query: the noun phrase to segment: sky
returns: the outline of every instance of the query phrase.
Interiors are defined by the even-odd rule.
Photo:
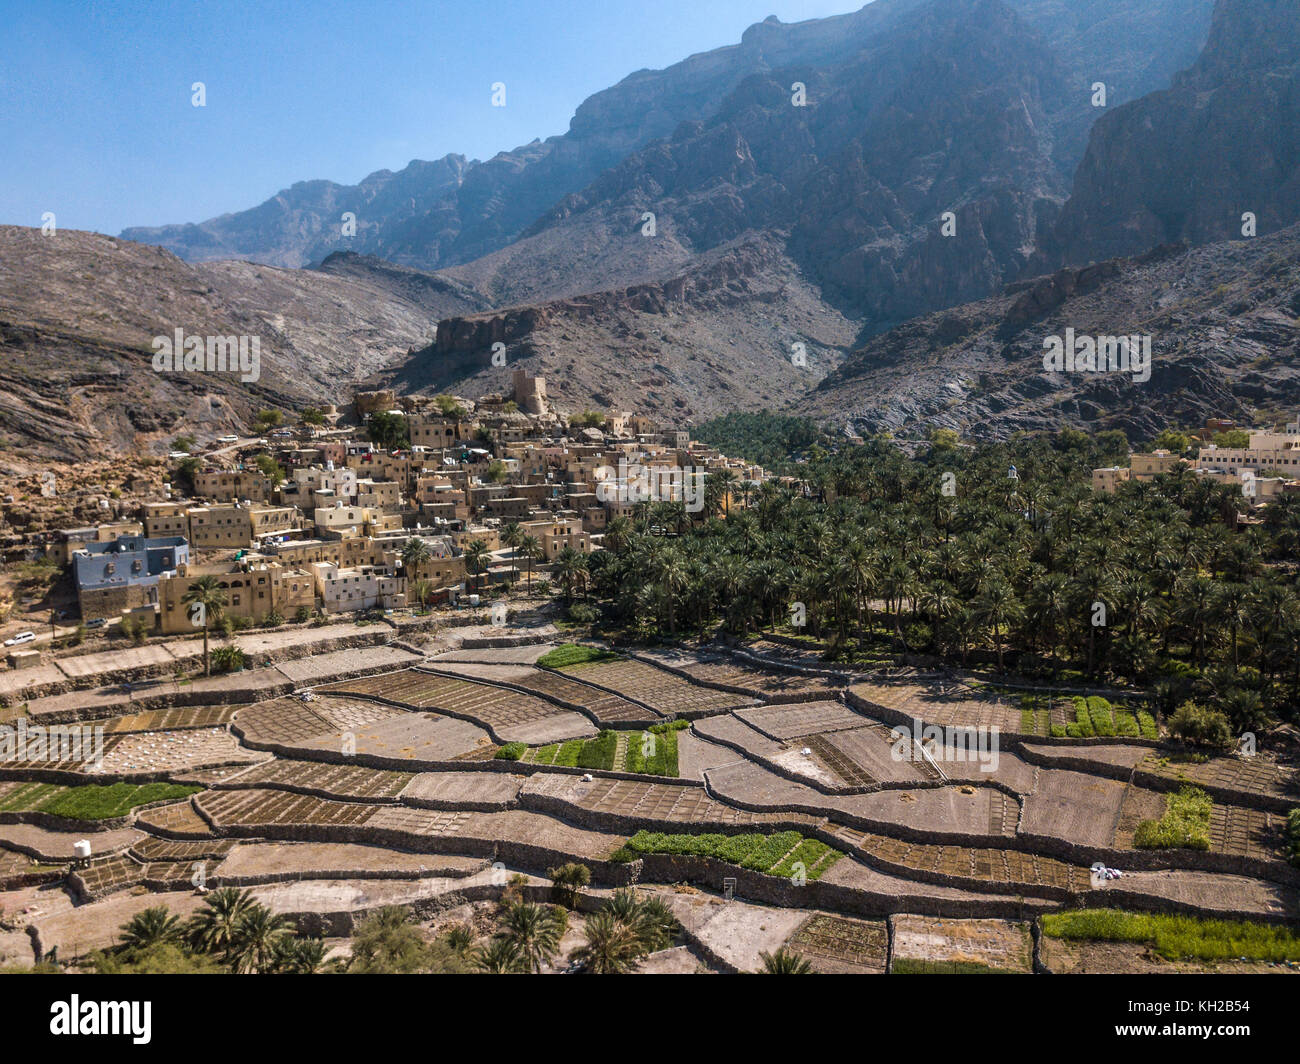
[[[193,222],[254,206],[296,181],[323,178],[351,185],[373,171],[456,152],[480,160],[535,139],[563,133],[580,101],[639,69],[664,67],[698,52],[738,42],[745,28],[773,14],[787,23],[855,10],[867,0],[390,0],[351,3],[338,0],[99,0],[0,0],[0,224],[40,226],[44,212],[54,212],[58,226],[116,234],[127,226]],[[505,83],[506,107],[491,107],[492,85]],[[203,82],[206,106],[192,106],[195,82]]]

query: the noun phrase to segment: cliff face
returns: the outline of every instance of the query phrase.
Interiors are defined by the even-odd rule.
[[[1199,59],[1168,88],[1118,108],[1097,121],[1072,191],[1037,263],[1080,262],[1136,253],[1171,240],[1197,244],[1245,237],[1243,215],[1254,214],[1257,234],[1274,232],[1300,219],[1300,0],[1218,0],[1208,42]]]
[[[320,180],[297,183],[254,208],[198,223],[125,230],[123,238],[162,245],[190,262],[238,257],[281,266],[302,266],[319,261],[335,250],[348,250],[427,270],[465,264],[506,247],[568,196],[578,194],[609,169],[657,141],[671,138],[683,123],[712,122],[747,79],[780,73],[781,89],[788,95],[787,71],[799,67],[805,80],[830,73],[846,82],[879,56],[881,44],[925,18],[935,30],[956,5],[944,0],[876,0],[858,12],[788,25],[771,18],[746,30],[738,44],[694,55],[663,70],[640,70],[580,104],[565,135],[534,141],[480,163],[454,154],[432,162],[414,161],[399,172],[379,171],[353,187]],[[1087,106],[1087,85],[1100,78],[1110,84],[1113,101],[1127,100],[1167,85],[1173,72],[1186,66],[1204,40],[1212,0],[1007,0],[1020,22],[1003,24],[1008,56],[1018,48],[1049,49],[1055,79],[1070,90],[1051,117],[1048,151],[1062,174],[1074,170],[1095,112]],[[702,155],[695,182],[724,178],[729,170]],[[344,210],[357,214],[357,234],[346,240],[339,229]],[[988,55],[991,75],[1001,77],[1005,56]],[[862,112],[851,106],[842,118],[852,123]],[[916,106],[900,93],[896,99],[910,113]],[[836,105],[847,98],[842,83]]]

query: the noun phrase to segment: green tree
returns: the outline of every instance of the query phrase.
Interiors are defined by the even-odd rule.
[[[762,970],[763,974],[811,974],[813,970],[811,964],[800,955],[782,946],[773,953],[761,952],[760,957],[763,966]]]
[[[367,432],[371,440],[382,448],[389,450],[403,449],[409,446],[409,429],[406,417],[399,413],[383,411],[378,411],[371,414],[366,424]]]
[[[195,580],[182,596],[182,602],[187,608],[187,614],[194,625],[203,627],[203,651],[205,675],[211,676],[209,649],[209,631],[212,623],[220,620],[227,602],[225,591],[220,586],[217,577],[210,575],[204,575]]]
[[[234,944],[238,926],[256,904],[251,891],[232,887],[224,887],[211,892],[205,897],[203,906],[192,915],[186,928],[186,937],[195,948],[208,953],[228,955]]]
[[[164,904],[148,908],[138,913],[122,926],[119,941],[125,951],[137,953],[163,945],[178,945],[183,939],[183,924]]]
[[[502,922],[502,936],[513,944],[517,956],[522,967],[535,973],[540,972],[542,966],[553,958],[565,929],[565,921],[559,914],[564,911],[528,902],[520,902],[510,906],[505,913]]]
[[[554,893],[556,900],[570,908],[575,907],[579,891],[587,887],[591,881],[591,872],[588,866],[573,861],[547,870],[547,876],[552,880]]]
[[[464,553],[465,564],[472,578],[481,575],[486,569],[491,558],[491,554],[485,541],[481,539],[474,539],[468,544]]]
[[[265,973],[274,970],[283,950],[285,941],[294,935],[294,926],[285,916],[274,914],[264,905],[254,904],[245,914],[236,927],[233,941],[229,952],[231,967],[237,974],[254,972]]]

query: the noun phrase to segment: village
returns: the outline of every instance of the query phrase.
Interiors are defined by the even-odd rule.
[[[544,380],[515,371],[512,395],[399,401],[391,391],[357,392],[349,422],[334,407],[300,424],[267,429],[266,436],[224,436],[195,451],[172,451],[172,480],[163,485],[165,498],[147,499],[131,514],[114,501],[110,520],[77,528],[46,528],[24,536],[9,558],[45,559],[70,575],[77,602],[51,619],[51,631],[80,625],[90,631],[121,623],[162,635],[191,635],[204,626],[190,606],[194,587],[213,580],[223,593],[227,626],[251,626],[348,614],[455,605],[463,594],[477,599],[495,587],[548,572],[566,551],[587,554],[600,548],[606,526],[644,502],[676,503],[692,513],[702,509],[702,487],[709,474],[727,471],[729,483],[762,481],[763,469],[691,441],[688,433],[634,414],[561,416],[548,407]],[[6,629],[9,667],[26,668],[41,664],[36,631],[12,632],[21,614]],[[97,500],[107,515],[111,500]]]

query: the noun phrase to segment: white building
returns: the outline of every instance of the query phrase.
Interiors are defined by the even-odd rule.
[[[1200,448],[1198,455],[1198,469],[1234,474],[1247,470],[1257,473],[1264,470],[1276,469],[1292,478],[1300,477],[1300,431],[1293,431],[1298,426],[1288,424],[1286,432],[1250,432],[1249,445],[1245,448],[1222,448],[1211,445]]]
[[[348,612],[377,608],[400,608],[406,606],[406,579],[402,576],[394,575],[382,567],[364,566],[353,568],[341,568],[332,563],[320,562],[310,567],[323,610],[326,614]]]

